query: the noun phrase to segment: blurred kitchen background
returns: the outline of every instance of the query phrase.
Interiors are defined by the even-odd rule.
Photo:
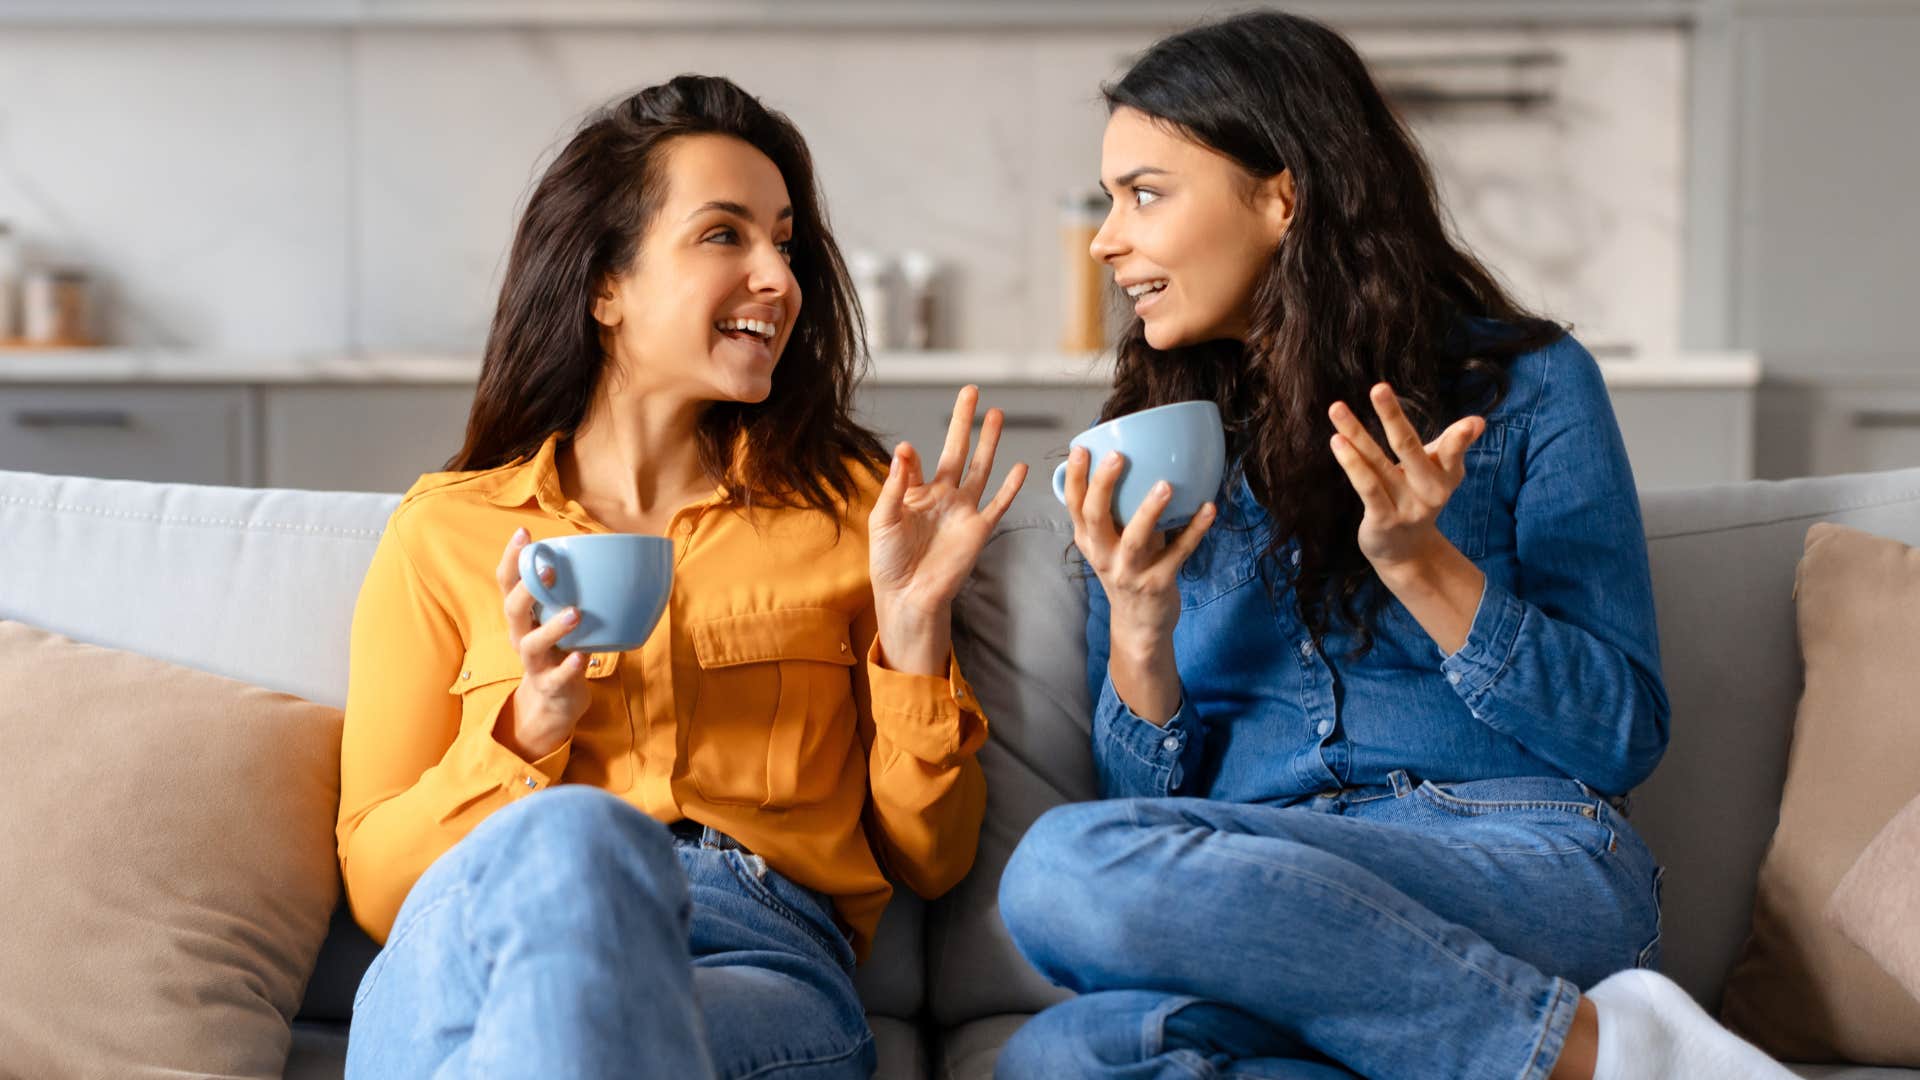
[[[1087,315],[1081,197],[1097,178],[1103,111],[1096,88],[1162,32],[1247,5],[1158,0],[0,0],[0,277],[9,281],[11,340],[0,344],[0,468],[203,483],[399,491],[457,449],[511,230],[530,185],[587,109],[685,70],[729,75],[795,120],[812,144],[841,246],[858,260],[883,336],[861,406],[876,428],[936,445],[955,387],[972,380],[1010,414],[1010,451],[1046,469],[1098,407],[1117,304]],[[1349,0],[1290,4],[1349,33],[1430,153],[1458,234],[1531,304],[1569,323],[1603,362],[1642,488],[1920,465],[1920,350],[1905,320],[1920,301],[1920,3],[1903,0]],[[1032,510],[1049,504],[1040,472],[1021,501]]]

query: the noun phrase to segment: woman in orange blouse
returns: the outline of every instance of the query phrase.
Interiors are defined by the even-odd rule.
[[[850,414],[862,344],[856,305],[821,207],[805,142],[787,120],[724,79],[683,76],[607,107],[587,121],[538,182],[516,232],[464,445],[444,472],[421,477],[394,513],[363,584],[353,628],[338,839],[348,898],[358,920],[384,947],[359,987],[347,1069],[351,1076],[480,1075],[839,1078],[871,1075],[876,1053],[850,974],[869,948],[894,878],[928,898],[948,890],[971,866],[985,799],[977,755],[987,723],[951,656],[950,603],[1026,474],[1017,464],[983,507],[1002,417],[990,410],[969,454],[976,391],[963,390],[931,478],[908,443],[888,455]],[[555,648],[577,617],[571,609],[538,626],[516,559],[529,540],[602,531],[669,536],[675,576],[666,613],[641,649],[594,656]]]

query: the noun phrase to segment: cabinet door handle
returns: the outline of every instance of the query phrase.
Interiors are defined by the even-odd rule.
[[[15,426],[30,429],[100,428],[125,429],[132,427],[132,415],[124,410],[80,409],[31,409],[15,411],[12,418]]]
[[[1860,428],[1907,428],[1920,426],[1920,410],[1862,410],[1854,413],[1854,424]]]
[[[1038,414],[1003,413],[1003,430],[1053,430],[1060,427],[1062,423],[1061,418],[1052,415]],[[976,430],[984,424],[984,415],[976,418],[973,425]]]

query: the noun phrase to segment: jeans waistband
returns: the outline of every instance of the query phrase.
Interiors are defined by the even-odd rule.
[[[1412,777],[1405,769],[1396,769],[1387,774],[1385,783],[1351,785],[1316,793],[1306,797],[1309,801],[1315,799],[1337,799],[1348,806],[1389,797],[1403,798],[1411,794],[1423,779]],[[1604,801],[1624,818],[1630,816],[1631,794],[1605,795],[1581,781],[1569,779],[1588,797]],[[1434,780],[1437,785],[1455,781]]]
[[[689,819],[682,819],[667,826],[676,843],[696,844],[707,848],[737,850],[745,854],[753,854],[748,847],[722,831]]]

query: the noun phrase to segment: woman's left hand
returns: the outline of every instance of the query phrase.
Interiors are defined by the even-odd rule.
[[[919,453],[908,443],[898,444],[886,480],[869,517],[870,573],[882,646],[892,668],[944,674],[950,639],[950,606],[995,527],[1008,509],[1028,473],[1025,463],[1014,464],[990,503],[981,507],[1004,420],[998,409],[989,410],[983,423],[979,444],[968,459],[978,388],[968,385],[957,396],[945,444],[931,480],[924,478]]]
[[[1336,402],[1328,412],[1338,432],[1332,439],[1332,451],[1363,503],[1364,513],[1358,532],[1358,547],[1384,579],[1458,552],[1437,527],[1437,519],[1464,477],[1466,451],[1485,430],[1485,420],[1476,416],[1462,417],[1429,443],[1423,444],[1390,387],[1382,382],[1371,389],[1370,398],[1395,457],[1390,459],[1344,402]]]

